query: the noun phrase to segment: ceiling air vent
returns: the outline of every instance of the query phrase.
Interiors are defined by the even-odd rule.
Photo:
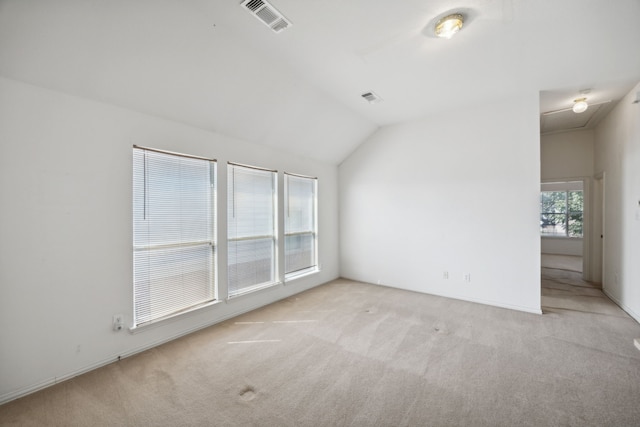
[[[370,103],[373,104],[378,103],[382,101],[382,98],[378,95],[373,92],[368,92],[361,95],[361,96]]]
[[[279,33],[288,28],[293,24],[282,15],[279,11],[265,0],[245,0],[240,4],[255,17],[272,29],[275,33]]]

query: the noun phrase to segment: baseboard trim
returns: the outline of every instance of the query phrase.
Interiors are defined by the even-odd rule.
[[[260,306],[244,310],[218,318],[214,321],[198,325],[181,332],[143,346],[132,349],[122,353],[115,354],[93,364],[84,367],[61,376],[52,378],[25,388],[12,392],[0,396],[0,405],[36,392],[49,387],[66,381],[96,369],[103,367],[120,360],[143,352],[210,326],[220,323],[261,307]]]
[[[0,395],[0,405],[4,404],[44,389],[71,379],[96,369],[103,367],[120,360],[143,352],[208,327],[212,326],[241,315],[277,302],[297,294],[331,282],[338,278],[335,278],[317,285],[307,286],[292,293],[287,293],[280,298],[274,300],[267,303],[257,303],[214,319],[192,327],[178,333],[142,346],[118,353],[94,363],[81,368],[66,374],[48,379],[26,387]]]
[[[370,284],[376,286],[390,287],[391,288],[414,292],[441,297],[449,298],[474,303],[517,311],[540,315],[543,315],[541,308],[537,308],[522,306],[511,304],[463,296],[456,294],[451,294],[427,292],[414,289],[401,287],[388,284],[377,284],[349,278],[344,276],[340,278]]]
[[[529,313],[533,314],[542,315],[543,313],[541,308],[535,308],[516,305],[502,303],[489,300],[485,300],[472,298],[460,297],[452,297],[458,299],[470,302],[491,306]]]
[[[630,308],[624,304],[617,298],[614,296],[603,287],[602,290],[606,296],[610,299],[617,305],[637,322],[640,323],[640,314],[636,313]]]
[[[432,294],[435,295],[440,296],[448,298],[456,299],[479,304],[518,311],[534,314],[541,315],[543,314],[541,308],[535,308],[516,305],[488,300],[481,299],[468,297],[454,294],[453,295],[441,294]]]

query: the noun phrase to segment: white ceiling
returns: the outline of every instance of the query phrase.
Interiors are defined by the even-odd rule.
[[[617,100],[640,80],[640,0],[401,0],[270,0],[294,25],[277,35],[240,7],[238,0],[0,0],[0,75],[49,88],[126,107],[337,164],[379,127],[469,105],[541,91],[541,112],[568,107],[581,89],[592,88],[592,94]],[[468,17],[464,29],[450,41],[434,37],[430,29],[436,19],[449,11],[462,11]],[[369,105],[359,94],[374,90],[385,102]]]
[[[594,84],[586,84],[582,87],[574,86],[560,90],[546,91],[540,91],[540,112],[541,134],[577,130],[592,129],[612,110],[620,99],[626,95],[635,84],[631,81],[626,82],[622,81],[614,82],[609,82]],[[589,106],[586,112],[577,114],[571,110],[575,100],[586,96]]]

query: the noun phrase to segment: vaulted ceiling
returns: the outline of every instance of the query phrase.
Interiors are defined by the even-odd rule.
[[[241,7],[240,0],[0,0],[0,75],[63,92],[121,106],[337,164],[379,127],[428,116],[437,112],[541,91],[541,112],[569,107],[582,89],[590,88],[594,97],[618,98],[640,80],[640,25],[640,0],[470,0],[457,2],[449,0],[372,1],[368,0],[273,0],[269,1],[294,24],[277,35]],[[439,16],[458,10],[467,17],[462,31],[450,40],[436,38],[431,29]],[[360,95],[373,90],[385,100],[371,105]]]

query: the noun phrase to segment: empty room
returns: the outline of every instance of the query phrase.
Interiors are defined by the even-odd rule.
[[[398,0],[0,0],[0,425],[31,426],[640,426],[640,4],[637,0]]]

